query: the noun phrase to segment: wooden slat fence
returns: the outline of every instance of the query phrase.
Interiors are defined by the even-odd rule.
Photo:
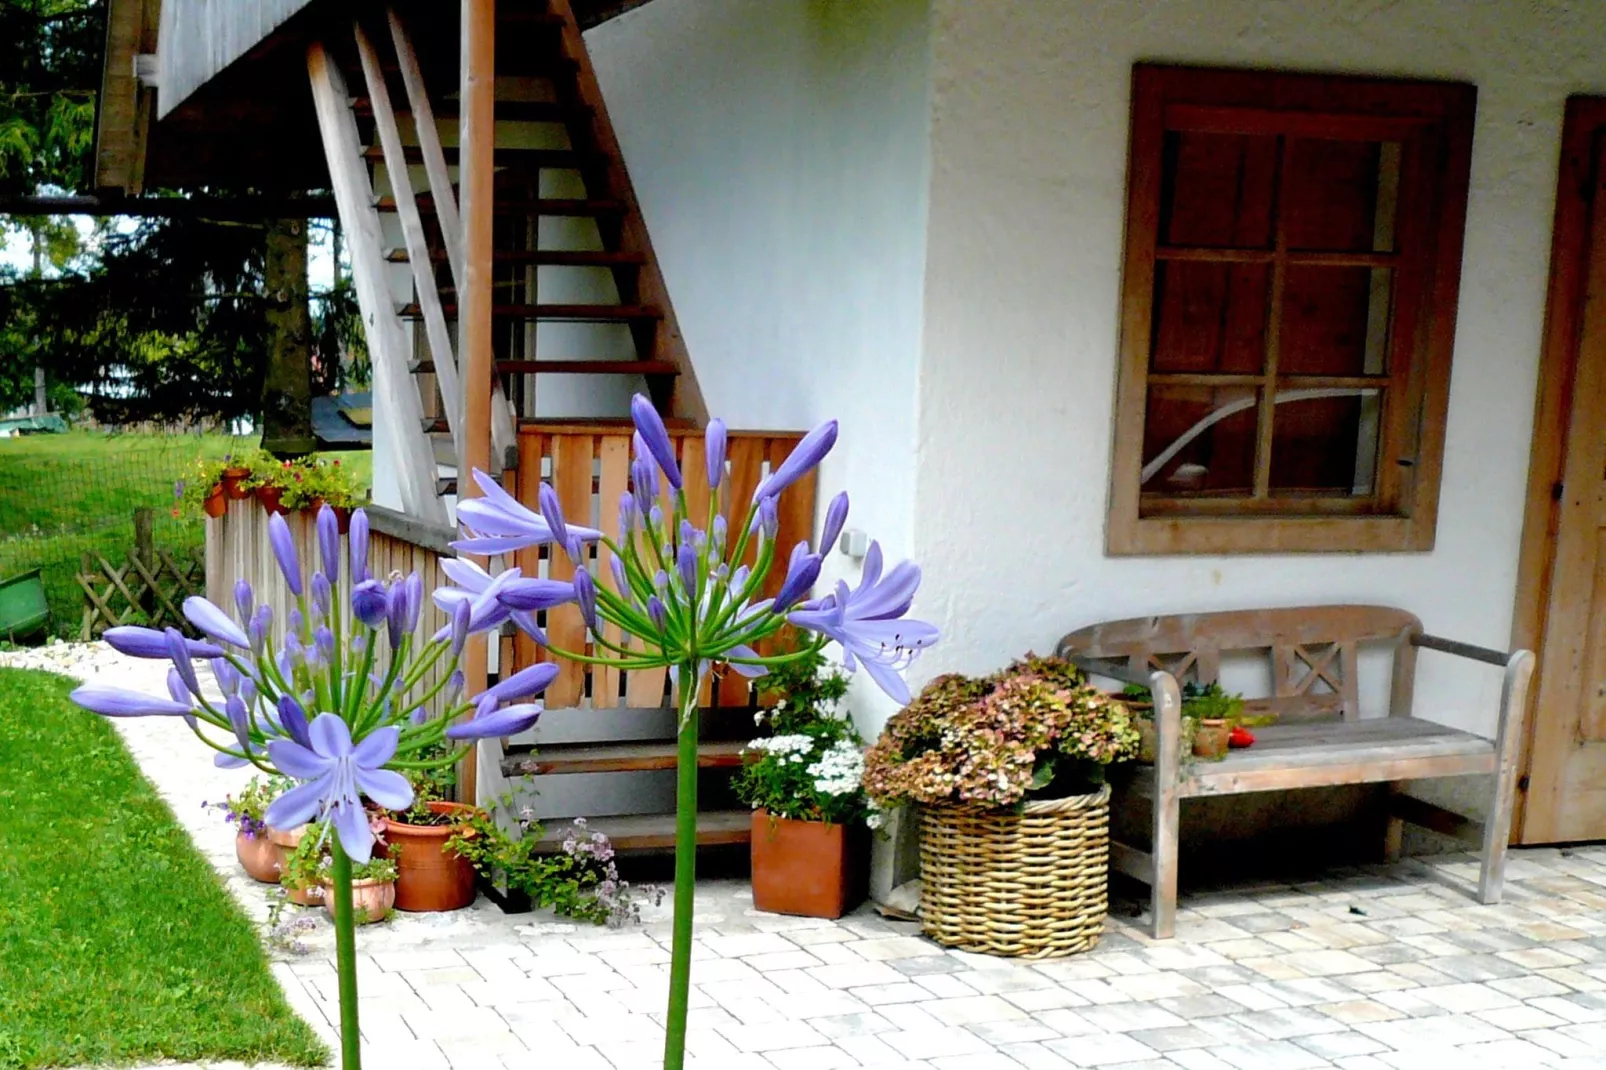
[[[268,538],[268,516],[255,500],[229,501],[226,516],[206,521],[206,597],[232,611],[234,582],[242,577],[251,583],[258,603],[273,606],[275,637],[282,635],[285,621],[295,601],[277,566]],[[377,578],[420,572],[427,598],[417,635],[425,639],[445,624],[445,617],[427,597],[436,587],[450,584],[439,568],[439,558],[453,556],[447,544],[453,536],[449,530],[416,522],[385,509],[368,507],[371,526],[368,570]],[[284,517],[294,538],[305,576],[321,564],[313,513],[295,512]],[[345,604],[350,590],[349,550],[346,537],[342,536],[340,574],[335,596]],[[425,693],[446,671],[442,665],[426,675],[415,693]],[[381,641],[376,666],[381,672],[388,664],[385,642]]]
[[[629,470],[632,427],[626,423],[613,425],[589,423],[582,427],[564,424],[528,425],[520,428],[518,468],[505,474],[507,488],[532,509],[538,509],[538,486],[542,480],[552,481],[568,519],[615,534],[620,496],[631,489]],[[665,670],[625,672],[565,662],[561,674],[544,695],[549,710],[588,705],[597,709],[661,707],[674,701]],[[801,432],[729,432],[726,491],[723,511],[733,532],[743,521],[755,489],[791,452],[801,438]],[[816,483],[813,472],[781,495],[778,543],[781,566],[772,571],[765,594],[773,594],[783,578],[785,558],[792,545],[813,535]],[[703,433],[699,430],[671,430],[692,516],[705,519],[709,500]],[[594,653],[577,607],[565,606],[544,614],[544,625],[554,646]],[[541,546],[520,551],[511,562],[527,575],[565,579],[574,573],[566,553]],[[715,684],[705,685],[704,705],[747,706],[754,702],[749,680],[727,672]],[[552,656],[522,632],[504,646],[515,670]],[[611,584],[606,547],[595,546],[595,573]],[[666,515],[673,511],[667,485],[660,495]]]

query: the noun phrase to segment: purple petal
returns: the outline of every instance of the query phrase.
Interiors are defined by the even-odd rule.
[[[517,536],[479,536],[455,540],[449,544],[455,552],[485,556],[493,556],[513,552],[550,541],[550,532],[543,537]]]
[[[551,529],[543,518],[518,503],[504,504],[483,498],[469,498],[458,503],[458,518],[460,526],[484,535],[517,536],[541,543],[550,541],[552,537]]]
[[[254,604],[254,592],[249,582],[243,578],[236,581],[233,590],[234,599],[241,624],[248,623],[252,616]]]
[[[582,568],[576,571],[572,585],[575,598],[587,627],[594,633],[597,629],[596,593],[593,579],[588,570]]]
[[[541,662],[519,671],[474,697],[475,702],[480,703],[488,700],[511,701],[537,694],[545,690],[560,673],[560,666],[554,662]]]
[[[374,838],[367,814],[363,807],[354,801],[345,801],[333,808],[332,821],[341,846],[354,863],[363,864],[371,859]]]
[[[165,632],[137,626],[118,626],[106,630],[102,637],[115,649],[129,656],[151,659],[168,659],[172,655]],[[191,657],[213,658],[222,656],[222,649],[214,644],[188,640]]]
[[[281,695],[277,704],[280,724],[289,738],[304,748],[310,748],[311,742],[304,708],[291,695]]]
[[[450,625],[451,655],[454,659],[460,656],[465,646],[469,634],[472,615],[472,606],[466,599],[456,603],[453,607]]]
[[[388,597],[384,587],[378,580],[369,579],[362,582],[352,589],[351,596],[352,612],[363,624],[371,628],[377,628],[385,620],[388,607]]]
[[[413,791],[407,780],[400,774],[391,770],[358,768],[354,772],[354,778],[360,790],[372,801],[389,810],[403,810],[410,806],[413,800]]]
[[[299,562],[294,539],[282,515],[275,513],[270,516],[268,525],[270,545],[292,595],[299,597],[303,592]]]
[[[395,726],[384,726],[371,732],[354,746],[351,752],[352,759],[358,767],[371,769],[380,767],[390,760],[396,752],[399,740],[399,729]]]
[[[879,584],[867,591],[862,583],[859,590],[850,600],[849,613],[854,618],[868,620],[897,618],[907,612],[921,581],[921,570],[911,562],[905,561],[894,567]]]
[[[459,558],[439,558],[439,564],[442,570],[457,587],[474,594],[481,593],[492,581],[493,577],[484,569],[473,562]]]
[[[140,716],[179,716],[191,714],[192,707],[188,702],[180,703],[171,699],[96,683],[89,683],[76,688],[69,697],[77,705],[98,714],[117,717]]]
[[[818,465],[834,445],[838,432],[838,421],[830,420],[810,431],[798,444],[787,458],[760,487],[756,495],[759,499],[775,497]]]
[[[496,599],[511,609],[528,612],[548,609],[574,601],[576,595],[574,583],[547,579],[521,578],[506,582],[496,594]]]
[[[215,768],[232,769],[242,768],[250,764],[246,759],[227,753],[219,751],[214,753],[213,760]]]
[[[785,578],[773,601],[774,612],[781,613],[801,599],[809,592],[820,573],[822,562],[820,555],[808,552],[807,542],[801,541],[794,547]]]
[[[168,644],[171,658],[185,685],[191,693],[197,697],[201,696],[199,684],[188,650],[186,640],[175,628],[169,627],[164,631]]]
[[[322,571],[315,571],[312,577],[311,584],[311,596],[312,602],[318,614],[326,619],[330,618],[332,602],[332,589],[329,580]]]
[[[550,645],[547,635],[537,623],[533,613],[521,611],[511,611],[509,615],[517,627],[539,645],[544,648]]]
[[[288,831],[306,823],[316,817],[327,792],[331,788],[332,774],[327,773],[287,791],[272,802],[264,814],[264,822],[272,828]],[[287,745],[282,740],[269,743],[269,758],[278,766],[274,754],[275,748]]]
[[[912,699],[907,683],[899,672],[887,665],[868,658],[859,659],[859,665],[886,694],[900,705],[907,706]]]
[[[326,712],[318,714],[309,727],[309,734],[314,752],[328,758],[344,757],[352,753],[352,744],[348,726],[338,715]]]
[[[552,534],[555,542],[565,546],[568,542],[568,533],[558,495],[549,483],[543,482],[539,485],[538,498],[541,514]]]
[[[291,739],[269,740],[267,748],[270,759],[280,772],[297,780],[306,781],[314,780],[326,774],[335,764],[335,760],[321,755]]]
[[[682,488],[682,478],[675,456],[673,445],[663,422],[653,405],[646,397],[638,393],[632,397],[631,408],[632,419],[644,444],[671,486],[677,490]]]
[[[731,668],[739,674],[747,678],[758,678],[767,675],[769,671],[765,665],[746,664],[733,660],[728,662]],[[755,658],[759,656],[754,649],[746,645],[738,645],[727,652],[727,658]]]
[[[228,698],[225,703],[225,712],[243,753],[251,753],[250,723],[249,713],[242,699],[237,694]]]
[[[698,562],[696,553],[689,543],[682,543],[679,549],[676,565],[681,581],[689,598],[696,599],[699,590],[698,577]]]

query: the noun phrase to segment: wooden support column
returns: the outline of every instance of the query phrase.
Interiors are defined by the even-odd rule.
[[[495,0],[461,0],[459,169],[463,272],[458,293],[459,348],[464,398],[463,436],[458,468],[459,496],[480,495],[470,473],[475,469],[491,472],[492,336],[492,254],[493,248],[494,156]],[[484,688],[487,669],[487,638],[473,640],[465,651],[464,666],[468,695]],[[459,772],[464,800],[474,801],[477,769],[471,760]]]

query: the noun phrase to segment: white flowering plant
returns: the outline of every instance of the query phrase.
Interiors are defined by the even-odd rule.
[[[752,740],[744,750],[744,764],[735,780],[735,790],[745,804],[767,810],[773,817],[834,823],[849,823],[868,819],[870,808],[862,787],[864,742],[851,720],[839,708],[847,687],[847,678],[835,668],[827,668],[821,655],[815,654],[770,670],[761,697],[774,705],[762,707],[755,716],[756,725],[770,728],[774,734]]]

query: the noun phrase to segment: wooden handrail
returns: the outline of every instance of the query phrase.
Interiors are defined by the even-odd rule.
[[[1410,643],[1415,646],[1435,650],[1501,667],[1507,667],[1522,651],[1506,652],[1423,633],[1414,633],[1410,635]]]

